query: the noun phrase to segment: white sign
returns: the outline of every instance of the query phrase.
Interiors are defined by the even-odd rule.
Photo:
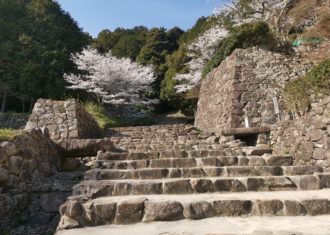
[[[273,97],[273,102],[275,114],[280,114],[280,112],[278,102],[277,97]]]
[[[247,116],[245,118],[245,127],[247,128],[251,127],[249,125],[249,120]]]

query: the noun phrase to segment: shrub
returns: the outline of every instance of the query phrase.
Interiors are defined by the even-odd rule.
[[[330,59],[328,59],[316,66],[303,77],[292,81],[286,84],[283,91],[284,101],[285,106],[286,110],[299,113],[307,110],[313,101],[315,101],[327,95],[329,95],[330,91]]]
[[[267,23],[258,21],[260,22],[249,23],[236,27],[232,29],[228,37],[221,41],[218,46],[215,54],[212,59],[208,62],[204,68],[203,73],[203,78],[213,69],[219,66],[222,61],[233,52],[236,48],[247,48],[253,46],[266,46],[272,48],[275,44],[275,39],[268,26]]]

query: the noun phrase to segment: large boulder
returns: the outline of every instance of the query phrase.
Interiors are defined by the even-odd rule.
[[[16,147],[12,142],[4,141],[0,143],[0,165],[3,164],[5,164],[8,160],[9,157],[15,155],[17,152]]]

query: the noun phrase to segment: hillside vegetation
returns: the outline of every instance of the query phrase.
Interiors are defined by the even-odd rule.
[[[152,85],[152,91],[147,94],[148,98],[161,100],[152,110],[159,112],[167,112],[180,110],[193,115],[196,105],[196,95],[192,97],[184,93],[193,89],[197,95],[200,80],[236,49],[256,46],[270,49],[286,46],[288,50],[294,41],[306,41],[311,40],[317,44],[330,39],[330,2],[325,0],[299,0],[293,1],[267,0],[262,2],[255,0],[234,0],[230,8],[220,10],[215,14],[208,17],[201,17],[190,30],[185,31],[177,27],[171,29],[159,28],[149,29],[143,26],[137,26],[131,29],[118,28],[114,30],[104,29],[94,39],[82,30],[71,16],[61,8],[57,1],[47,0],[2,0],[0,4],[0,28],[2,33],[0,37],[0,111],[29,111],[37,98],[65,99],[69,97],[78,98],[84,101],[97,101],[86,89],[71,91],[67,89],[67,83],[63,78],[64,74],[73,74],[84,75],[89,71],[78,71],[77,66],[73,62],[71,55],[81,51],[88,46],[97,49],[98,53],[105,54],[110,51],[115,58],[128,58],[142,66],[150,66],[154,69],[155,80]],[[327,59],[329,55],[324,54],[323,59]]]
[[[324,97],[325,96],[330,94],[330,58],[315,67],[310,71],[303,77],[293,81],[287,83],[284,89],[284,98],[286,109],[293,112],[302,113],[308,110],[312,102]]]
[[[263,46],[267,48],[272,48],[276,45],[276,41],[267,23],[258,21],[258,22],[243,24],[243,25],[232,28],[228,37],[221,41],[220,42],[213,57],[205,66],[203,72],[203,78],[213,69],[219,66],[222,61],[233,52],[236,48],[246,48],[254,46],[258,46],[262,47]]]

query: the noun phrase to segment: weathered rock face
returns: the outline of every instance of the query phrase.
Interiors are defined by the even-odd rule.
[[[14,139],[13,143],[16,147],[17,155],[22,157],[24,167],[25,168],[21,170],[27,170],[31,172],[37,171],[44,176],[50,176],[54,174],[59,166],[60,161],[60,157],[56,145],[48,137],[43,134],[41,130],[34,129],[29,132],[25,132],[19,136]]]
[[[295,164],[299,165],[308,164],[312,164],[326,168],[330,168],[330,96],[313,105],[311,111],[304,116],[293,120],[281,122],[274,126],[274,130],[271,135],[272,144],[274,147],[274,151],[278,154],[290,154],[295,156]]]
[[[85,110],[79,103],[74,100],[60,101],[55,101],[49,100],[39,99],[36,103],[27,123],[25,130],[30,130],[36,128],[47,128],[51,139],[55,141],[70,139],[78,139],[93,138],[98,136],[100,131],[98,126],[94,119]]]
[[[274,108],[273,98],[276,97],[280,106],[281,111],[281,89],[287,81],[294,79],[304,74],[310,68],[310,64],[302,64],[299,58],[285,55],[255,48],[244,49],[236,49],[227,59],[222,62],[220,66],[212,71],[202,82],[195,122],[195,126],[209,132],[219,132],[223,129],[245,127],[245,119],[248,118],[250,127],[263,126],[268,126],[277,122],[277,118]]]

